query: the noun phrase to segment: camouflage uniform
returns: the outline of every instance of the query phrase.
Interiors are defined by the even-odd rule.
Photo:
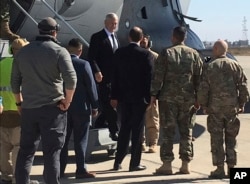
[[[237,144],[236,137],[238,134],[240,126],[240,122],[237,116],[238,111],[239,107],[243,107],[246,102],[248,101],[249,97],[247,86],[247,80],[242,68],[236,61],[230,59],[225,57],[222,57],[209,62],[204,69],[203,75],[203,79],[200,85],[200,88],[198,92],[198,100],[204,110],[205,108],[208,115],[207,120],[207,128],[211,138],[211,143],[212,161],[214,166],[220,166],[224,165],[225,157],[228,165],[233,166],[237,164],[237,152],[236,148]],[[225,151],[223,146],[225,139]]]
[[[0,5],[1,19],[0,21],[9,21],[10,15],[9,16],[10,4],[10,0],[0,0]]]
[[[20,37],[19,35],[13,33],[10,29],[9,22],[10,16],[9,12],[10,8],[10,0],[0,0],[0,8],[1,14],[0,12],[1,17],[0,18],[0,38],[5,39],[7,39],[11,41],[11,42]]]
[[[170,162],[174,160],[173,145],[175,134],[176,125],[178,125],[180,136],[180,144],[179,153],[181,161],[190,161],[193,157],[192,134],[191,122],[192,116],[190,112],[192,106],[196,100],[196,94],[200,81],[202,70],[202,61],[197,51],[182,44],[179,44],[163,50],[157,59],[155,66],[155,71],[151,86],[151,96],[158,96],[159,101],[160,123],[160,127],[162,134],[162,141],[160,149],[160,156],[162,161],[168,161]]]

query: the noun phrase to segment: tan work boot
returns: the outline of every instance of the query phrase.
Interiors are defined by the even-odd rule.
[[[180,173],[183,174],[190,174],[190,167],[189,169],[190,165],[189,163],[191,162],[187,161],[182,161],[182,165],[180,169],[179,170]]]
[[[211,171],[209,178],[218,179],[226,178],[225,177],[224,165],[220,165],[222,166],[217,166],[217,169],[213,171]]]
[[[157,151],[157,145],[155,144],[151,145],[149,147],[148,153],[156,153]]]
[[[162,166],[160,168],[156,169],[155,174],[160,175],[172,175],[173,173],[172,168],[172,164],[171,163],[173,162],[168,161],[164,161]]]
[[[142,146],[142,152],[146,152],[147,147],[145,143],[143,143]]]
[[[7,39],[11,41],[11,42],[16,39],[19,38],[20,38],[20,36],[13,33],[12,32],[9,27],[9,22],[7,21],[2,21],[1,24],[1,38]]]

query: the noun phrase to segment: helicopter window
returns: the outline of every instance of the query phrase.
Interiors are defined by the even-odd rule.
[[[26,17],[24,13],[17,7],[15,3],[11,1],[10,8],[10,17],[11,15],[10,21],[11,29],[13,32],[17,32],[18,30],[18,29],[25,19]],[[29,11],[29,10],[32,6],[34,2],[34,0],[17,0],[16,2],[20,4],[24,10],[25,9],[28,13]]]
[[[141,10],[141,14],[143,19],[148,19],[146,9],[145,5]]]
[[[130,21],[128,20],[126,20],[125,23],[126,28],[129,28],[130,26]]]
[[[168,4],[167,0],[162,0],[162,4],[164,8],[165,7],[169,5]]]

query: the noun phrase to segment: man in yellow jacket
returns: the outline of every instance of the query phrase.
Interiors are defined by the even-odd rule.
[[[10,182],[15,183],[14,177],[13,177],[15,170],[16,157],[19,150],[20,134],[20,116],[17,110],[17,104],[15,104],[15,99],[10,86],[10,80],[13,57],[6,57],[1,60],[0,65],[0,95],[2,98],[2,107],[4,107],[3,111],[0,117],[0,142],[1,146],[0,153],[1,156],[0,163],[2,175],[1,178],[2,182]],[[21,48],[29,43],[24,39],[18,39],[14,40],[11,46],[11,51],[14,56]]]

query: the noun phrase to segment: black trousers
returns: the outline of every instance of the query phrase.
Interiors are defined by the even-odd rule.
[[[100,107],[101,109],[101,113],[98,117],[95,122],[95,128],[103,128],[108,127],[111,134],[113,134],[117,133],[119,129],[118,122],[118,117],[117,112],[110,104],[110,99],[111,85],[112,84],[103,82],[99,84],[98,85],[98,91]]]
[[[140,165],[142,149],[142,142],[144,123],[144,116],[146,109],[147,105],[143,102],[138,102],[140,103],[121,103],[121,126],[118,139],[117,151],[115,159],[115,164],[121,164],[128,151],[129,143],[131,138],[131,158],[129,167],[132,168],[137,166]]]
[[[65,171],[66,166],[68,161],[68,146],[72,132],[73,132],[74,144],[75,155],[76,167],[76,174],[82,174],[87,172],[87,166],[85,161],[85,157],[88,141],[89,134],[90,120],[91,119],[89,114],[85,114],[82,112],[76,112],[68,111],[68,112],[67,133],[65,143],[63,148],[61,152],[60,162],[61,172],[61,176],[63,176]]]
[[[44,178],[46,184],[59,184],[60,172],[60,153],[65,141],[67,117],[67,113],[60,110],[56,105],[52,105],[44,106],[40,108],[32,109],[22,109],[21,120],[21,130],[20,149],[17,157],[15,174],[16,180],[16,184],[28,184],[30,177],[30,173],[34,158],[35,153],[39,145],[41,138],[42,142],[42,146],[44,162],[44,170],[43,174]]]

